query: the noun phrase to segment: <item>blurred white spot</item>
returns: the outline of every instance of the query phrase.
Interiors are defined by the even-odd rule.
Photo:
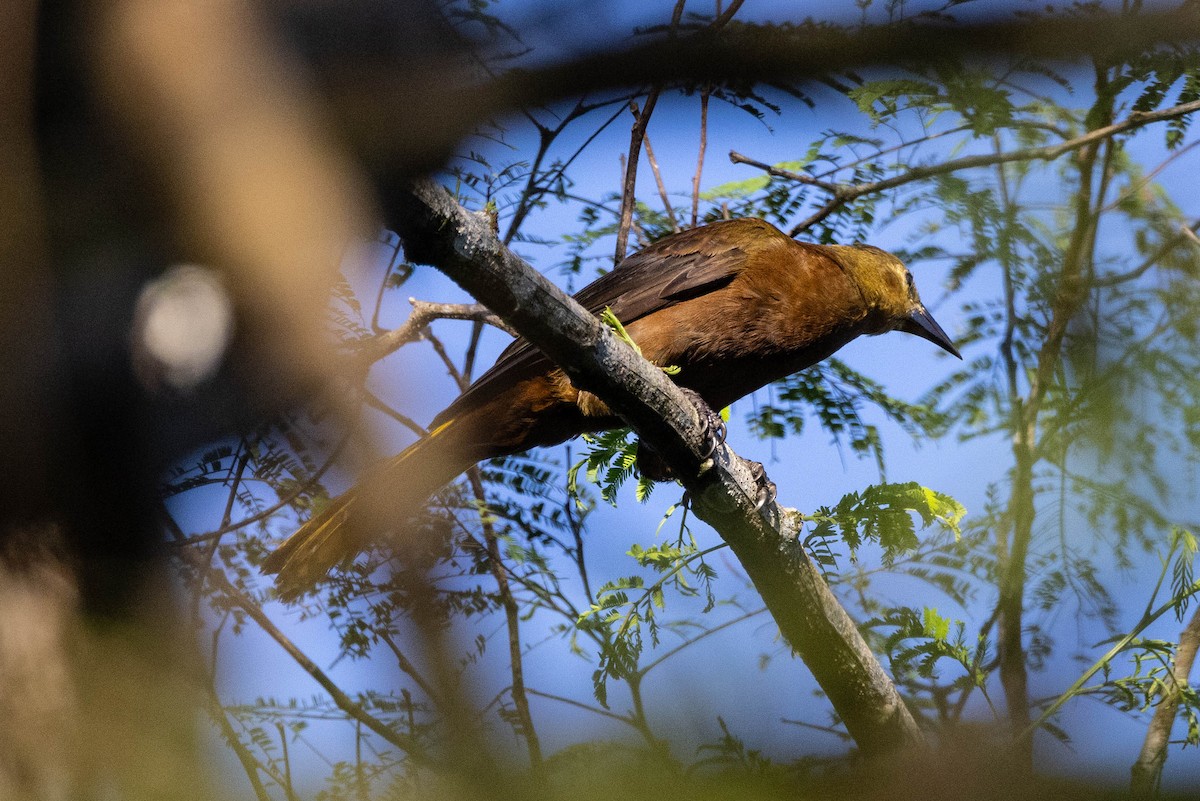
[[[196,265],[176,265],[145,287],[139,298],[133,333],[135,369],[144,381],[154,388],[163,383],[180,390],[192,388],[215,374],[230,343],[234,327],[233,305],[219,275],[213,270]]]

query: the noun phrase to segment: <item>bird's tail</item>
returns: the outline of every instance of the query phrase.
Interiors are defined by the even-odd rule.
[[[418,509],[430,496],[477,461],[462,450],[461,426],[451,419],[374,470],[354,487],[332,501],[275,549],[263,563],[263,572],[276,574],[276,593],[285,600],[293,600],[312,588],[337,564],[356,555],[372,537],[383,533],[370,529],[401,521]]]

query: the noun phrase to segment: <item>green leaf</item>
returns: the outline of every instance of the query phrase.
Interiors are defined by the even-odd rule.
[[[918,545],[912,515],[917,514],[924,528],[936,523],[958,535],[960,522],[965,514],[965,508],[951,497],[913,482],[871,485],[859,493],[848,493],[833,507],[823,507],[804,518],[815,525],[814,536],[825,537],[837,532],[854,552],[865,542],[874,541],[883,546],[885,563],[890,563],[896,556],[915,549]]]
[[[936,608],[926,607],[923,611],[923,627],[925,635],[939,641],[945,641],[949,635],[951,622],[948,618],[944,618],[939,615]]]

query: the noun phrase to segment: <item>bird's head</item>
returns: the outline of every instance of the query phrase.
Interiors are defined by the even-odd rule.
[[[854,278],[872,315],[878,322],[868,333],[876,334],[894,330],[900,330],[927,339],[960,359],[961,355],[949,337],[928,311],[920,299],[912,275],[902,262],[893,255],[873,246],[854,245],[850,246],[832,246],[838,259]]]

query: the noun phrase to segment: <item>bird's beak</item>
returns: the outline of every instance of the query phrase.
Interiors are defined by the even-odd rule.
[[[956,357],[962,359],[961,355],[948,336],[941,327],[921,304],[906,317],[900,325],[898,329],[928,340],[936,344]]]

